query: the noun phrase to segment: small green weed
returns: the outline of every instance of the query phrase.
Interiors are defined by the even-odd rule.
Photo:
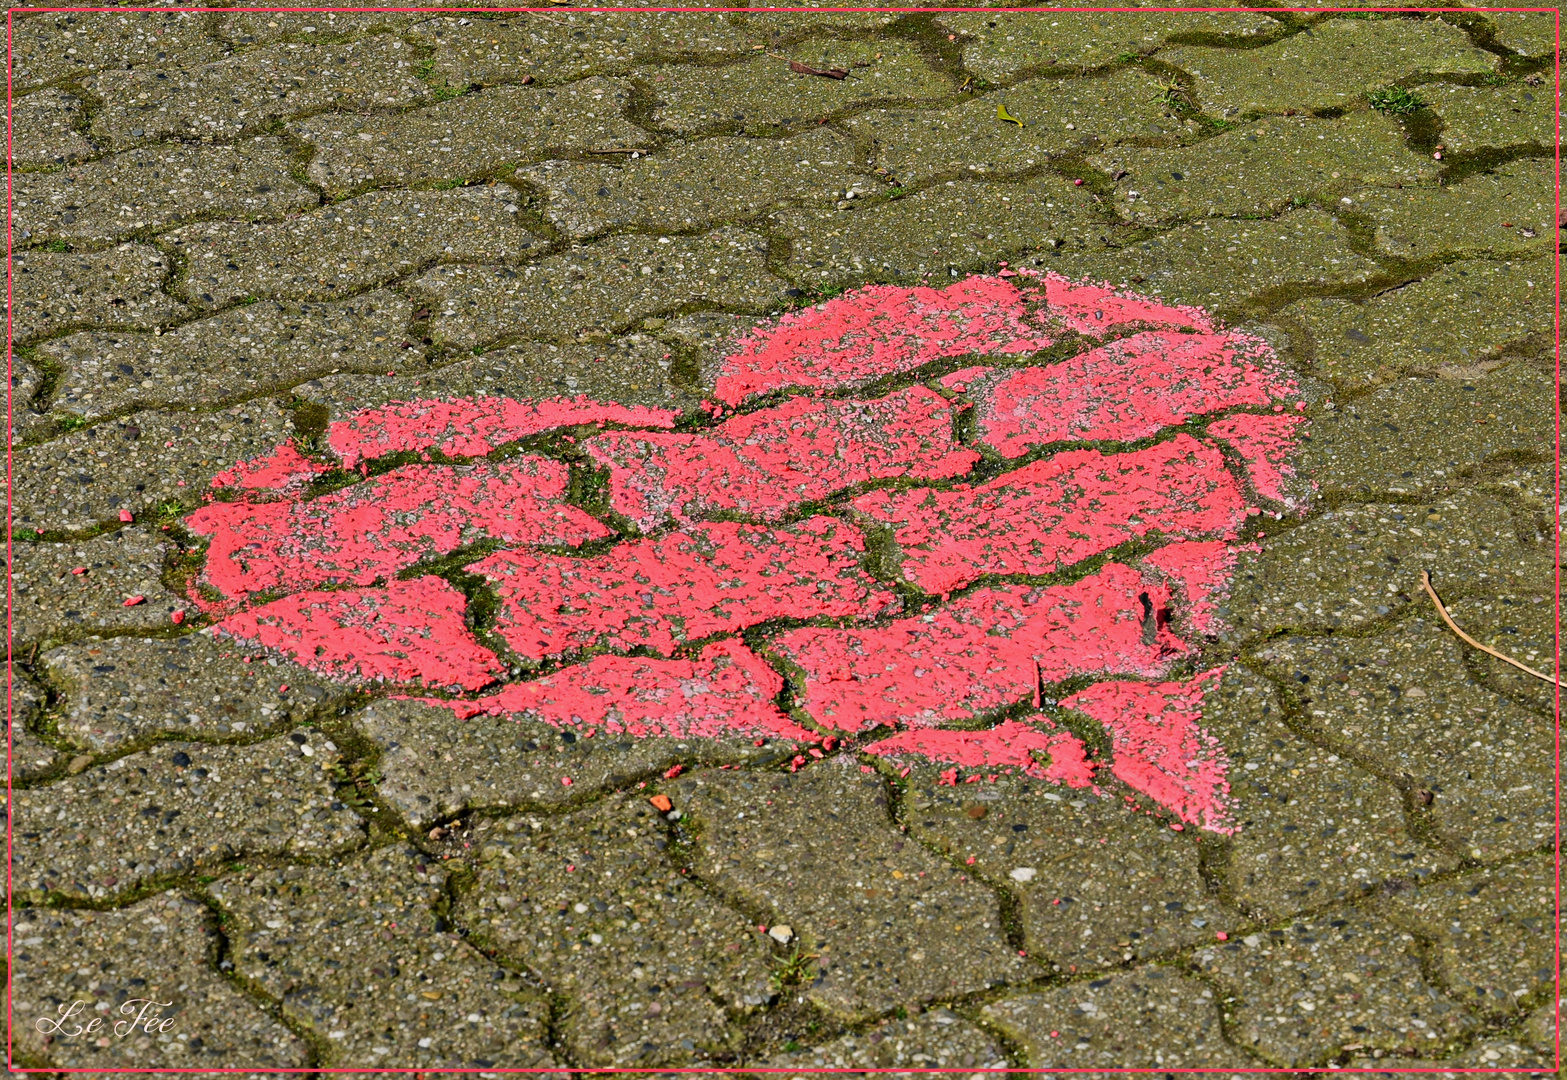
[[[1368,104],[1375,110],[1391,115],[1406,115],[1428,105],[1412,92],[1402,87],[1391,86],[1379,90],[1373,91],[1367,95]]]
[[[790,988],[803,985],[811,979],[812,966],[817,958],[816,954],[805,954],[797,947],[777,970],[772,975],[772,984],[775,993],[780,993]]]
[[[71,250],[70,246],[66,241],[57,239],[48,242],[43,246],[46,251],[57,253],[66,253]]]

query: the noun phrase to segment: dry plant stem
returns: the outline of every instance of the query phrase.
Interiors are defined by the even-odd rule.
[[[1452,620],[1442,602],[1431,585],[1429,572],[1422,571],[1422,583],[1426,591],[1430,596],[1439,614],[1450,629],[1466,643],[1479,650],[1503,661],[1536,678],[1560,686],[1559,680],[1530,668],[1518,661],[1478,642],[1467,634]]]

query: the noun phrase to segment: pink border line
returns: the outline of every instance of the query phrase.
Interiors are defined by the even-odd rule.
[[[11,351],[13,296],[13,156],[13,74],[13,32],[16,13],[131,13],[182,14],[255,11],[270,13],[353,13],[357,11],[427,11],[432,14],[492,14],[573,11],[627,13],[709,13],[720,11],[749,14],[828,13],[835,11],[898,11],[904,13],[967,11],[1052,14],[1094,10],[1100,13],[1220,13],[1224,11],[1304,11],[1308,13],[1419,11],[1424,14],[1511,11],[1556,14],[1556,144],[1553,163],[1556,182],[1556,235],[1553,320],[1556,397],[1554,401],[1554,526],[1553,644],[1556,655],[1556,687],[1554,691],[1554,813],[1556,817],[1556,862],[1554,928],[1554,1071],[1562,1072],[1561,1021],[1561,568],[1561,279],[1561,8],[1262,8],[1114,8],[1110,6],[1062,6],[1058,8],[896,8],[892,6],[844,6],[840,8],[766,8],[587,6],[532,8],[445,8],[376,6],[325,8],[249,6],[245,8],[155,8],[151,6],[75,8],[9,8],[6,12],[5,50],[6,238],[6,445],[5,449],[6,673],[6,801],[5,805],[6,971],[13,967],[11,933],[11,805],[11,754],[13,711],[13,541],[10,492],[13,487],[13,355]],[[346,1072],[425,1075],[440,1074],[534,1075],[543,1074],[735,1075],[920,1074],[1143,1074],[1318,1074],[1501,1075],[1540,1074],[1544,1069],[1236,1069],[1010,1069],[724,1069],[717,1067],[622,1069],[512,1069],[478,1066],[449,1069],[380,1069],[374,1065],[336,1069],[281,1069],[263,1066],[239,1069],[33,1069],[13,1063],[10,1034],[14,1026],[11,983],[6,977],[6,1066],[11,1072],[119,1074],[328,1074]]]

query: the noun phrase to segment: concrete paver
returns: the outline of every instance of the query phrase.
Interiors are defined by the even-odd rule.
[[[1551,686],[1459,642],[1430,608],[1420,570],[1473,637],[1544,671],[1553,665],[1551,16],[1347,13],[1343,12],[620,12],[56,12],[17,17],[13,37],[13,741],[17,1064],[106,1075],[115,1068],[550,1070],[953,1068],[989,1080],[1003,1068],[1550,1070]],[[44,1037],[33,1022],[78,999],[97,1017],[148,993],[174,1002],[171,1029],[123,1039]],[[1223,489],[1229,530],[1179,537],[1141,514],[1155,502],[1190,520]],[[1242,365],[1190,363],[1235,346],[1271,389],[1259,398],[1211,385]],[[1058,470],[1102,493],[1063,539]],[[958,510],[1026,487],[1038,519]],[[1104,347],[1150,379],[1126,379],[1071,358]],[[508,568],[544,566],[572,591],[554,598]],[[1155,457],[1173,484],[1121,499]],[[1196,510],[1177,503],[1207,458],[1215,471]],[[734,561],[738,535],[772,538],[755,567]],[[877,599],[847,616],[833,574]]]

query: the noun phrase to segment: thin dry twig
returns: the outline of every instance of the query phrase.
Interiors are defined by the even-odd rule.
[[[1452,631],[1465,642],[1475,648],[1507,663],[1538,679],[1560,686],[1561,682],[1550,676],[1533,670],[1519,661],[1480,643],[1461,630],[1450,616],[1431,584],[1429,572],[1422,571],[1422,584],[1443,620]]]

